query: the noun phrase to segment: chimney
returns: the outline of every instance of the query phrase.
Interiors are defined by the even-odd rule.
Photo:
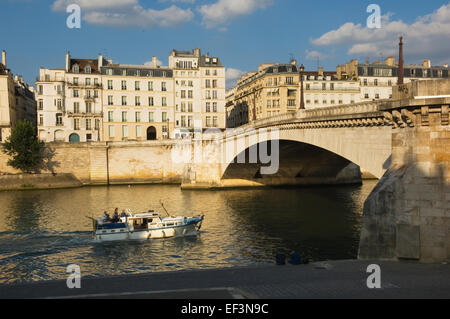
[[[428,60],[424,60],[423,66],[427,68],[431,68],[431,60],[427,59]]]
[[[104,62],[102,54],[99,54],[98,57],[98,70],[100,70],[100,69],[103,65],[103,60]]]
[[[296,60],[294,59],[292,59],[290,63],[292,65],[297,66],[298,65]]]
[[[200,49],[199,48],[195,48],[197,49],[194,49],[194,56],[196,57],[200,57],[201,53]]]
[[[404,67],[403,48],[403,37],[400,37],[399,48],[399,56],[398,75],[398,79],[397,84],[399,85],[403,85],[404,83]]]
[[[70,52],[67,52],[66,55],[66,63],[65,68],[66,72],[69,72],[70,68]]]
[[[323,76],[324,72],[324,71],[323,67],[319,67],[318,70],[318,76]]]
[[[6,52],[4,49],[2,52],[2,63],[6,70],[7,65],[6,60]]]
[[[157,68],[158,68],[158,58],[154,56],[152,58],[152,67]]]
[[[444,68],[448,68],[448,64],[444,64]]]

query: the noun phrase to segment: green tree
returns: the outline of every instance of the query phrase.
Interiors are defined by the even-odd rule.
[[[40,169],[43,163],[45,147],[44,142],[38,140],[36,133],[36,129],[33,124],[26,120],[22,121],[18,121],[15,127],[3,145],[3,152],[11,157],[7,164],[12,167],[20,170],[26,173],[39,172]]]

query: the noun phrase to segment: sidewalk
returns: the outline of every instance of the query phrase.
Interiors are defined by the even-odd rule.
[[[285,298],[450,298],[450,266],[443,264],[422,264],[402,262],[374,262],[351,260],[347,261],[330,261],[298,266],[262,266],[254,267],[144,274],[102,278],[81,279],[81,289],[68,289],[65,281],[54,281],[5,286],[0,284],[0,298],[133,298],[204,299],[260,298],[264,299]],[[370,264],[378,264],[381,268],[382,289],[368,289],[366,283],[369,274],[365,271]]]

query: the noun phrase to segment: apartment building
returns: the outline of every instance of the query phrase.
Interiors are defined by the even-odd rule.
[[[296,61],[293,61],[289,64],[279,64],[267,63],[261,64],[256,72],[250,72],[239,79],[233,93],[228,96],[234,100],[234,102],[229,102],[230,107],[227,111],[230,121],[230,125],[242,125],[248,122],[263,118],[286,113],[296,112],[299,106],[300,96],[299,82],[300,78],[298,67]]]
[[[226,126],[225,103],[225,68],[218,57],[210,57],[209,54],[202,55],[200,49],[195,49],[192,51],[181,51],[173,50],[169,58],[169,68],[173,69],[175,86],[175,138],[183,138],[204,132],[211,129],[218,129],[223,130]]]
[[[174,89],[173,70],[166,67],[159,67],[158,59],[154,57],[151,65],[136,65],[110,64],[101,68],[103,84],[104,138],[105,141],[148,140],[153,140],[173,138],[174,134]]]
[[[370,63],[367,60],[365,64],[361,64],[355,59],[343,65],[338,66],[336,75],[338,79],[354,80],[359,82],[361,93],[360,101],[371,101],[381,99],[388,99],[392,98],[392,87],[397,85],[398,75],[398,67],[399,63],[395,61],[395,57],[391,57],[385,58],[384,62],[378,61]],[[404,65],[404,83],[421,80],[429,80],[449,77],[449,70],[448,65],[440,66],[432,66],[430,60],[424,60],[423,64],[417,65]]]
[[[75,142],[98,141],[102,140],[102,119],[103,113],[102,94],[102,80],[100,68],[105,61],[101,55],[96,59],[72,59],[68,52],[66,58],[65,68],[55,69],[49,69],[41,68],[39,77],[36,82],[37,90],[38,118],[39,139],[48,142]]]
[[[4,142],[10,135],[12,130],[18,121],[27,119],[36,127],[36,105],[34,89],[33,87],[29,86],[24,82],[23,78],[17,75],[13,75],[10,69],[7,68],[6,57],[6,52],[2,50],[2,60],[0,64],[0,142]]]
[[[360,103],[360,90],[359,81],[353,80],[337,79],[337,72],[324,72],[323,68],[319,68],[317,72],[306,71],[302,73],[303,79],[304,92],[305,108],[308,109],[335,106],[342,104]]]

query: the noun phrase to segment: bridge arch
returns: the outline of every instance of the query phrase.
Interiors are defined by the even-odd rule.
[[[233,135],[223,139],[223,151],[226,155],[226,159],[221,169],[221,177],[225,176],[226,171],[239,155],[256,145],[270,141],[279,141],[296,142],[304,146],[305,151],[316,151],[320,156],[324,156],[323,151],[329,152],[330,157],[337,156],[359,166],[361,170],[369,173],[377,178],[381,178],[389,165],[391,153],[391,140],[392,128],[383,126],[375,126],[360,128],[356,127],[304,129],[291,127],[279,129],[275,127],[268,129],[255,129],[247,130],[241,129],[235,130]]]

